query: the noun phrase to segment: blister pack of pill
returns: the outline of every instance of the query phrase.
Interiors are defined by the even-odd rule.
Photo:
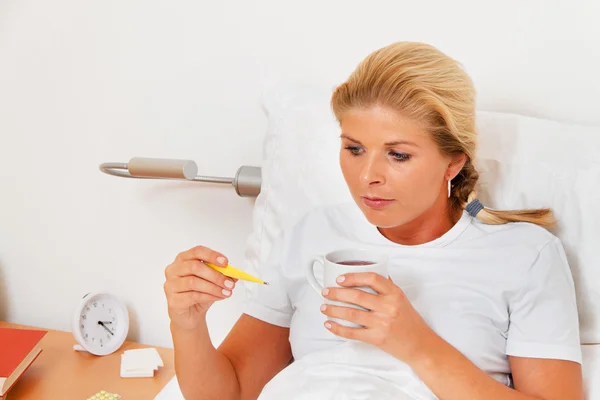
[[[115,393],[111,393],[104,390],[101,390],[89,397],[88,398],[87,400],[117,400],[122,399],[120,395]]]

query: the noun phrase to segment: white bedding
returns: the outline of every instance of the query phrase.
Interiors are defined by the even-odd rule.
[[[258,400],[278,400],[282,399],[305,400],[365,400],[369,399],[388,400],[428,400],[437,398],[420,380],[407,365],[390,356],[377,348],[360,342],[348,341],[325,351],[314,352],[291,364],[267,384]]]
[[[376,398],[384,400],[392,398],[396,400],[434,399],[427,388],[423,388],[414,378],[409,371],[395,371],[395,378],[399,383],[391,384],[385,380],[392,378],[394,373],[386,370],[385,366],[378,366],[382,379],[374,379],[370,376],[357,377],[356,373],[368,372],[363,368],[353,368],[338,362],[333,361],[335,354],[327,354],[323,353],[294,362],[290,367],[275,378],[266,386],[259,400],[283,399],[312,400],[331,399],[340,400]],[[600,345],[582,345],[584,386],[587,400],[595,400],[600,399]],[[155,400],[183,400],[176,376],[171,380],[155,398]],[[352,392],[356,397],[351,396],[348,391],[349,385],[344,384],[351,379],[354,386],[361,387],[360,391]],[[342,376],[334,381],[324,378],[333,374]],[[319,359],[324,359],[326,363],[311,369]],[[334,390],[337,397],[326,396]],[[286,390],[296,396],[283,395]],[[377,396],[368,395],[377,389]]]

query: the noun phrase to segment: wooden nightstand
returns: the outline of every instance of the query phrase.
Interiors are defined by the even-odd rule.
[[[98,391],[103,390],[120,394],[124,400],[152,400],[175,375],[174,362],[174,354],[172,349],[144,345],[133,342],[125,342],[119,350],[111,355],[99,357],[85,352],[73,351],[75,340],[70,332],[47,330],[48,332],[40,342],[43,351],[37,359],[8,393],[7,400],[51,400],[56,399],[85,400]],[[126,350],[147,347],[156,347],[164,363],[164,367],[160,367],[155,373],[153,378],[121,378],[119,374],[120,368],[120,355]],[[14,324],[0,321],[0,327],[35,329],[40,328]]]

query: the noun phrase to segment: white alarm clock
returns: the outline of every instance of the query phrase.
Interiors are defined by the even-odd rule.
[[[74,350],[81,351],[85,351],[100,356],[111,354],[120,348],[127,336],[129,328],[129,318],[127,309],[124,303],[112,294],[100,292],[101,293],[89,293],[84,296],[78,305],[74,313],[72,323],[72,332],[78,344],[74,346]]]

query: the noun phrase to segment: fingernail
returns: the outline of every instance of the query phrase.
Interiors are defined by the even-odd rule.
[[[224,285],[228,288],[230,289],[233,288],[234,284],[233,282],[229,280],[225,280]]]
[[[344,275],[340,275],[337,279],[336,281],[339,283],[341,283],[345,281],[345,277]]]
[[[329,292],[329,289],[326,288],[322,290],[322,294],[323,296],[327,296]]]
[[[331,329],[331,325],[328,321],[327,323],[326,321],[325,326],[327,329]]]
[[[320,309],[323,313],[326,309],[326,304],[325,306],[324,304],[320,306]]]
[[[228,296],[231,294],[231,291],[224,289],[222,291],[223,295]]]
[[[217,256],[217,261],[220,265],[224,265],[225,263],[225,258],[221,256],[219,256],[218,258]]]

